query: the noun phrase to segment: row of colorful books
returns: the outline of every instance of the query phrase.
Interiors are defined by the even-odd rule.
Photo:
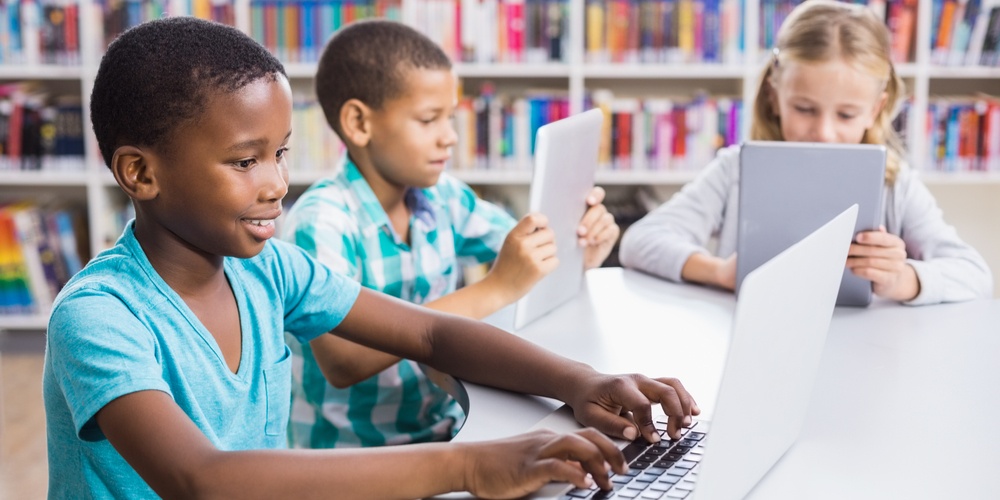
[[[104,47],[126,29],[151,20],[169,16],[189,15],[231,25],[235,25],[234,1],[204,0],[99,0],[103,24],[102,28]]]
[[[651,98],[645,99],[616,97],[608,91],[593,92],[586,106],[601,108],[606,115],[599,160],[601,168],[617,170],[684,170],[697,169],[709,162],[719,148],[740,142],[743,116],[739,99],[713,98],[703,95],[680,99]],[[530,170],[536,132],[540,126],[568,115],[568,100],[557,92],[547,94],[539,93],[519,97],[491,93],[463,99],[456,113],[455,120],[458,137],[452,160],[453,169]]]
[[[742,61],[743,47],[743,4],[737,0],[587,0],[585,15],[586,61],[598,63],[714,63],[737,64]]]
[[[850,3],[867,5],[880,19],[884,19],[892,36],[892,59],[897,62],[913,61],[914,42],[917,23],[917,6],[918,0],[841,0]],[[760,5],[759,28],[759,41],[760,47],[767,49],[775,46],[778,31],[784,20],[794,7],[804,0],[762,0]]]
[[[454,61],[487,63],[496,62],[541,62],[562,60],[567,40],[568,1],[563,0],[412,0],[407,3],[413,25],[440,45]],[[355,20],[374,17],[399,20],[403,17],[401,0],[254,0],[250,3],[252,36],[285,62],[315,62],[326,40],[340,27]]]
[[[356,20],[376,17],[397,20],[401,19],[401,0],[251,0],[250,5],[251,24],[250,29],[251,36],[285,62],[315,62],[328,38],[342,26]]]
[[[927,164],[929,170],[953,172],[989,171],[1000,172],[1000,99],[988,96],[980,96],[971,98],[932,101],[928,106],[926,129],[929,156]]]
[[[59,208],[44,208],[29,202],[0,206],[0,314],[44,314],[51,309],[53,299],[70,277],[81,269],[82,263],[80,247],[77,235],[81,233],[78,228],[80,219],[75,212]]]
[[[957,66],[968,65],[1000,66],[1000,0],[934,0],[932,5],[931,48],[932,63],[939,65]]]
[[[741,100],[736,98],[716,98],[701,94],[682,99],[649,98],[643,99],[615,97],[605,90],[593,94],[593,104],[605,111],[605,125],[599,159],[602,166],[615,170],[697,170],[710,162],[719,148],[741,142],[743,116]]]
[[[51,96],[39,90],[35,85],[15,83],[0,86],[0,170],[52,170],[61,171],[74,170],[79,171],[84,169],[84,133],[81,102],[78,96]]]
[[[0,64],[9,65],[26,65],[49,64],[72,65],[79,64],[80,52],[79,23],[79,2],[68,0],[25,0],[12,2],[0,2]]]
[[[486,86],[480,96],[461,98],[454,120],[458,138],[453,151],[451,168],[458,169],[517,170],[531,168],[536,132],[543,125],[569,116],[569,102],[564,92],[533,91],[524,96],[501,95],[494,92],[490,86]]]
[[[289,170],[297,172],[319,172],[332,170],[341,160],[346,149],[343,143],[328,124],[321,108],[315,98],[310,95],[295,94],[293,98],[292,134],[287,157]]]

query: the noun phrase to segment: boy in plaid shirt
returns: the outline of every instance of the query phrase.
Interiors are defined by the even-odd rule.
[[[288,213],[282,235],[327,265],[371,288],[427,307],[480,320],[515,301],[558,265],[553,234],[542,214],[529,214],[517,222],[500,208],[478,198],[469,187],[442,171],[457,137],[450,121],[458,92],[448,57],[431,40],[406,25],[387,21],[364,21],[344,27],[328,42],[320,61],[316,79],[317,95],[329,123],[348,148],[340,173],[311,186]],[[446,440],[456,432],[464,416],[456,401],[428,380],[418,364],[329,335],[305,345],[288,338],[297,362],[293,371],[293,403],[289,437],[294,446],[316,448],[387,445]],[[602,203],[604,191],[596,187],[578,232],[588,268],[597,267],[607,257],[620,231]],[[455,291],[461,265],[495,261],[484,280]]]

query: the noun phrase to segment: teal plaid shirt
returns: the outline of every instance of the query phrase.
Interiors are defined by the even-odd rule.
[[[369,185],[349,158],[338,175],[316,182],[300,197],[286,215],[281,231],[283,238],[298,245],[325,264],[372,289],[418,304],[429,302],[455,291],[462,265],[493,261],[515,220],[498,206],[479,199],[467,185],[444,173],[435,187],[409,190],[405,199],[410,211],[410,245],[399,238]],[[292,446],[314,448],[377,446],[451,439],[465,415],[451,397],[429,381],[416,362],[405,360],[372,377],[346,389],[336,389],[325,380],[308,345],[288,338],[293,354],[293,397],[289,437]]]

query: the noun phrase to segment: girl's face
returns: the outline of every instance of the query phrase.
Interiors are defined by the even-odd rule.
[[[886,104],[887,96],[880,81],[871,75],[859,70],[840,59],[817,63],[804,63],[790,62],[782,65],[781,71],[772,82],[774,89],[771,102],[780,118],[781,131],[786,141],[860,144],[866,130],[874,124],[876,118]]]

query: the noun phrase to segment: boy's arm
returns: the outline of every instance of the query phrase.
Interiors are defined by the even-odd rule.
[[[98,425],[114,448],[158,495],[167,498],[313,498],[419,498],[452,491],[469,491],[481,497],[517,497],[539,488],[548,481],[568,481],[585,488],[590,480],[585,475],[591,472],[600,487],[610,489],[606,463],[621,473],[625,468],[623,457],[612,442],[592,429],[565,435],[543,432],[490,442],[461,444],[427,444],[369,449],[224,451],[217,449],[165,392],[146,390],[121,396],[104,406],[96,415]],[[582,468],[568,460],[581,463]]]
[[[659,403],[668,417],[668,433],[679,438],[679,428],[700,410],[680,382],[674,379],[652,379],[639,375],[606,376],[586,365],[569,360],[487,324],[451,315],[442,314],[368,290],[362,290],[352,308],[334,333],[350,340],[423,363],[464,380],[508,390],[556,398],[569,404],[580,422],[617,437],[632,439],[638,434],[653,442],[659,439],[653,426],[650,403]]]
[[[478,320],[486,317],[517,300],[527,293],[531,287],[558,265],[553,233],[547,226],[547,218],[538,214],[529,214],[520,220],[506,238],[493,267],[484,279],[424,305],[429,308]],[[399,362],[400,358],[335,336],[324,335],[310,342],[314,357],[328,382],[335,387],[344,388],[367,379]]]

